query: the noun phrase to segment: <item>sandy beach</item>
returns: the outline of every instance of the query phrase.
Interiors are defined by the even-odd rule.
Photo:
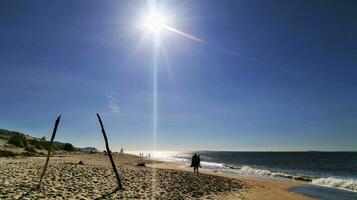
[[[124,190],[116,190],[116,181],[107,156],[103,155],[85,154],[70,154],[51,157],[50,164],[42,185],[41,189],[34,189],[39,178],[43,165],[45,161],[45,157],[30,157],[0,158],[0,199],[35,199],[39,198],[54,199],[309,199],[299,194],[287,191],[288,188],[301,185],[298,183],[247,178],[227,177],[220,175],[201,173],[197,175],[173,163],[145,160],[136,156],[130,155],[121,156],[115,155],[114,158],[120,173],[124,186]],[[145,162],[147,166],[136,166],[140,162]],[[78,164],[81,160],[84,164]]]

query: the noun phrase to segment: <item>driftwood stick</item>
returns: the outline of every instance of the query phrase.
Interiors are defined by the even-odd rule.
[[[110,149],[109,148],[108,140],[106,134],[102,121],[98,113],[97,114],[97,115],[101,128],[104,137],[107,153],[107,154],[110,160],[113,170],[115,174],[118,186],[118,189],[122,189],[122,184],[117,170],[112,156],[111,153]]]
[[[55,124],[51,138],[49,145],[47,158],[45,164],[43,171],[41,175],[40,180],[38,186],[39,187],[40,187],[43,179],[43,177],[45,173],[48,166],[49,161],[51,153],[52,147],[53,147],[53,143],[57,130],[60,120],[61,116],[61,114],[56,120]]]

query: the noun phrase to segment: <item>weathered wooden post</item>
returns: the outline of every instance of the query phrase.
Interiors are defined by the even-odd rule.
[[[51,153],[52,147],[53,149],[53,144],[54,140],[57,130],[60,120],[61,116],[60,114],[56,120],[55,124],[51,138],[49,145],[47,158],[45,164],[43,171],[41,175],[40,180],[38,186],[39,187],[40,187],[43,179],[43,177],[45,173],[48,166],[49,161]]]
[[[122,189],[123,188],[122,185],[119,175],[114,162],[113,158],[111,154],[111,151],[110,151],[108,142],[105,130],[101,119],[98,113],[97,114],[97,115],[101,128],[104,137],[107,153],[107,154],[109,157],[113,170],[115,174],[118,186],[118,189]]]

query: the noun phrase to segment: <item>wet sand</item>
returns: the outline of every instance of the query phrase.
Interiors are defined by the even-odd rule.
[[[116,190],[116,180],[109,161],[108,157],[104,155],[80,154],[73,154],[52,157],[42,185],[40,189],[35,189],[45,161],[45,157],[32,157],[0,158],[0,199],[37,199],[41,198],[50,199],[309,199],[307,197],[287,191],[290,188],[300,184],[281,181],[264,180],[248,178],[236,178],[228,177],[212,174],[195,174],[172,163],[161,162],[149,160],[144,160],[135,156],[129,155],[122,156],[114,155],[114,159],[123,182],[124,190]],[[146,167],[136,166],[143,161],[148,165]],[[79,164],[80,160],[84,164]]]

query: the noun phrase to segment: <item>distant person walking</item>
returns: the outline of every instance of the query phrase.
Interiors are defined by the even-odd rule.
[[[195,172],[199,173],[199,167],[201,167],[200,164],[200,156],[195,153],[192,158],[191,163],[191,167],[195,168],[194,169],[194,173]]]
[[[197,163],[196,168],[198,174],[199,172],[199,168],[201,168],[200,161],[201,163],[200,155],[197,155],[197,159],[196,163],[197,161],[196,165]]]

